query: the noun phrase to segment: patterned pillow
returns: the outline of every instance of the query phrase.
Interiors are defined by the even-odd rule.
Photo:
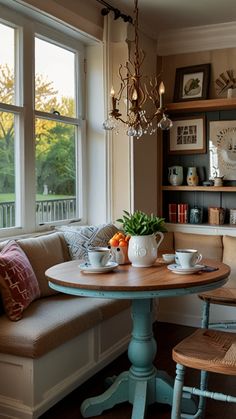
[[[12,240],[8,242],[1,252],[0,255],[0,289],[2,296],[3,303],[5,311],[10,320],[16,321],[22,318],[23,311],[28,307],[31,302],[40,296],[40,289],[34,272],[28,258],[16,242]]]
[[[87,254],[88,248],[98,246],[107,246],[109,239],[119,230],[112,224],[103,224],[105,225],[95,226],[70,227],[64,226],[59,229],[63,232],[64,236],[69,248],[70,254],[72,259],[80,259],[87,260]]]

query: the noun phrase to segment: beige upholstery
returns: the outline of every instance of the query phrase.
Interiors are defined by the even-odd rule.
[[[187,233],[175,232],[174,235],[174,244],[175,249],[182,248],[192,248],[197,249],[201,254],[202,252],[203,257],[210,258],[221,261],[223,256],[222,243],[222,237],[219,235],[209,235],[191,234]]]
[[[0,352],[13,355],[33,358],[37,358],[101,322],[101,321],[111,317],[122,311],[130,305],[129,301],[114,300],[80,297],[75,297],[59,294],[48,298],[42,298],[32,303],[25,313],[23,319],[17,322],[11,322],[5,315],[1,316],[0,329]]]
[[[49,296],[50,295],[55,294],[55,291],[51,289],[48,285],[48,281],[45,275],[45,271],[50,267],[57,264],[70,260],[69,252],[64,239],[63,233],[59,232],[55,232],[53,233],[36,237],[17,240],[17,242],[21,247],[26,254],[30,262],[38,280],[41,293],[41,297]]]
[[[228,236],[223,236],[223,249],[224,247],[223,256],[223,262],[229,265],[231,269],[230,280],[226,283],[227,287],[231,287],[236,288],[236,237]]]

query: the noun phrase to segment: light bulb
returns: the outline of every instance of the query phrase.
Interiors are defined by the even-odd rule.
[[[110,93],[111,97],[114,97],[115,95],[115,91],[113,87],[112,85]]]

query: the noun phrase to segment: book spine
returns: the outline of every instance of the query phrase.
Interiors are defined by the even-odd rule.
[[[178,223],[188,223],[188,204],[178,204]]]
[[[172,223],[177,223],[177,204],[169,204],[169,222]]]

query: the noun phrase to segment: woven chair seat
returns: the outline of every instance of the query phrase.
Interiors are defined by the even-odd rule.
[[[236,375],[236,334],[234,333],[218,331],[210,329],[198,329],[198,330],[178,344],[174,347],[172,355],[175,362],[191,368],[230,375]]]

